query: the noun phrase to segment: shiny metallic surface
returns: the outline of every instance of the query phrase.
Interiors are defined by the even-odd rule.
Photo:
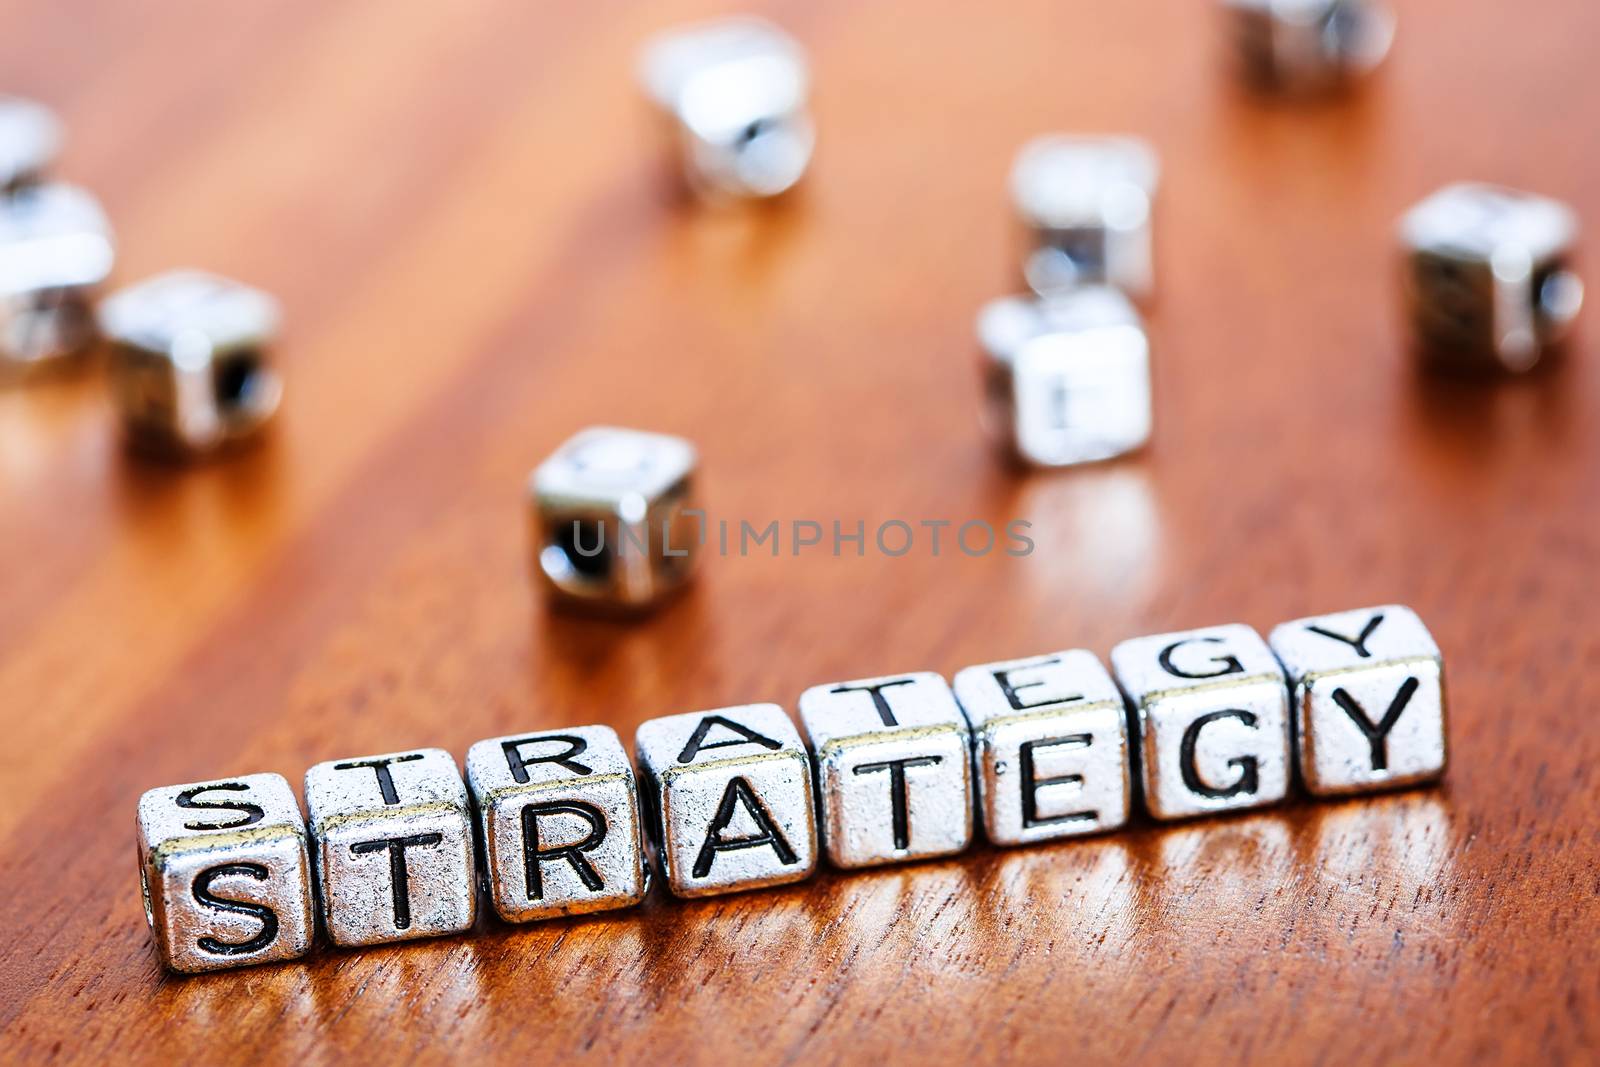
[[[1132,791],[1127,719],[1122,693],[1094,653],[1080,649],[965,668],[955,676],[953,690],[973,732],[980,809],[987,837],[995,844],[1018,845],[1116,829],[1128,821]]]
[[[1046,298],[1027,296],[1002,298],[985,305],[976,321],[977,334],[984,357],[985,420],[992,435],[1019,461],[1036,466],[1059,467],[1110,459],[1142,447],[1150,438],[1153,417],[1149,342],[1137,310],[1118,290],[1094,286]]]
[[[703,520],[692,513],[697,459],[695,448],[683,438],[610,427],[593,427],[573,436],[533,472],[528,485],[533,515],[535,569],[550,593],[564,602],[606,609],[633,610],[647,608],[682,587],[692,576],[704,535]]]
[[[643,47],[638,77],[648,95],[673,127],[686,177],[693,190],[710,200],[772,197],[788,190],[803,176],[814,149],[814,128],[807,108],[809,73],[802,48],[778,27],[757,18],[735,17],[681,27],[659,34]]]
[[[1502,187],[1463,182],[1443,188],[1412,208],[1401,220],[1400,233],[1404,251],[1408,311],[1420,355],[1436,363],[1467,368],[1491,368],[1516,372],[1531,369],[1548,349],[1564,339],[1583,302],[1583,284],[1569,264],[1581,230],[1575,212],[1559,201]]]
[[[297,958],[308,953],[314,938],[313,894],[305,823],[289,783],[278,774],[256,774],[229,779],[164,787],[145,791],[137,805],[137,830],[141,893],[157,953],[164,966],[181,973],[195,973]]]
[[[1297,760],[1307,791],[1323,796],[1372,791],[1429,781],[1442,776],[1447,764],[1446,702],[1441,653],[1417,614],[1397,604],[1299,619],[1279,625],[1270,633],[1269,644],[1287,671],[1291,684]]]
[[[1231,29],[1238,57],[1246,77],[1260,86],[1297,93],[1318,92],[1336,88],[1376,68],[1388,54],[1393,42],[1397,20],[1389,6],[1381,0],[1222,0],[1232,23]]]
[[[1157,819],[1171,819],[1269,805],[1286,797],[1290,774],[1290,732],[1287,685],[1282,669],[1265,642],[1248,626],[1236,624],[1132,639],[1118,644],[1110,653],[1114,676],[1134,708],[1145,806]]]
[[[484,847],[484,866],[491,902],[502,920],[520,922],[626,907],[639,903],[646,893],[647,883],[638,797],[632,764],[616,732],[607,726],[584,726],[483,740],[472,745],[466,757],[467,778]]]
[[[62,140],[61,123],[50,110],[35,102],[14,96],[0,96],[0,196],[41,181],[44,173],[54,161]]]
[[[830,861],[838,867],[853,868],[946,855],[964,850],[972,841],[974,808],[969,727],[947,683],[938,674],[925,672],[814,686],[801,695],[798,707],[802,726],[815,759],[825,847]]]
[[[420,750],[318,763],[306,772],[305,789],[322,921],[332,943],[343,946],[370,945],[461,932],[471,927],[475,919],[477,885],[473,829],[466,788],[450,753],[439,749]]]
[[[110,273],[115,256],[110,227],[94,197],[73,186],[53,183],[28,186],[0,198],[0,382],[58,366],[88,350],[96,336],[92,301],[98,287]]]
[[[114,395],[130,440],[158,451],[179,454],[202,453],[254,436],[279,408],[284,384],[271,362],[271,346],[280,323],[277,302],[266,293],[214,275],[186,270],[161,275],[115,293],[100,305],[100,324],[111,345],[110,371]]]
[[[1044,296],[1086,285],[1109,284],[1139,300],[1153,290],[1152,207],[1159,180],[1159,162],[1151,145],[1134,137],[1051,135],[1032,140],[1018,153],[1010,177],[1012,199],[1026,236],[1023,277],[1034,290]]]
[[[648,829],[660,859],[668,888],[679,897],[695,897],[795,882],[809,877],[817,867],[817,831],[812,790],[811,760],[785,710],[774,704],[755,704],[669,716],[645,721],[636,732],[641,797],[648,811]]]

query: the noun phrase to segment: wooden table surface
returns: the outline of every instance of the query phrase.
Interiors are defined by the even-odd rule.
[[[184,264],[235,274],[282,297],[288,393],[278,432],[261,447],[185,469],[127,457],[96,373],[0,393],[0,1050],[15,1061],[468,1060],[853,1061],[1595,1062],[1600,1055],[1600,369],[1593,322],[1564,363],[1517,382],[1447,382],[1413,373],[1398,322],[1393,223],[1404,208],[1448,179],[1488,178],[1562,197],[1600,227],[1600,6],[1589,0],[1410,0],[1392,61],[1362,93],[1301,106],[1251,97],[1227,76],[1216,10],[1198,1],[804,4],[772,10],[812,51],[821,146],[802,195],[772,210],[703,212],[679,198],[630,75],[640,37],[707,4],[399,3],[202,4],[0,0],[3,85],[60,109],[71,135],[58,172],[101,195],[120,237],[119,282]],[[706,900],[515,928],[485,917],[472,935],[181,980],[159,971],[138,904],[132,832],[135,797],[153,786],[271,769],[296,782],[313,761],[428,744],[463,753],[485,736],[604,720],[624,731],[657,714],[795,697],[817,681],[981,662],[1231,620],[1254,624],[1394,600],[1416,607],[1444,647],[1452,695],[1452,769],[1438,788],[1129,831],[1054,847],[997,850]],[[1156,439],[1142,456],[1090,469],[1020,476],[997,463],[978,425],[974,310],[1011,286],[1015,247],[1003,182],[1015,148],[1054,129],[1140,132],[1160,149]],[[690,595],[636,626],[548,614],[532,591],[521,486],[528,469],[572,431],[596,421],[685,433],[701,445],[706,506],[732,520],[1031,520],[1033,556],[713,557]]]

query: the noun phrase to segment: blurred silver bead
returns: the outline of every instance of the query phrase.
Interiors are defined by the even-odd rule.
[[[483,740],[472,745],[466,758],[467,777],[476,810],[491,902],[502,920],[519,922],[633,906],[643,899],[647,886],[642,824],[632,764],[615,731],[605,726],[583,726]]]
[[[44,173],[54,161],[61,143],[61,123],[50,110],[32,101],[12,96],[0,96],[0,196],[43,181]]]
[[[971,843],[974,809],[969,729],[948,685],[940,675],[926,672],[814,686],[799,697],[799,713],[808,743],[815,757],[824,841],[831,863],[851,869],[962,852]]]
[[[703,520],[692,513],[697,455],[692,445],[682,438],[619,428],[594,427],[573,436],[533,472],[530,481],[536,570],[551,593],[563,601],[602,608],[637,609],[648,607],[682,586],[691,577],[704,531]]]
[[[1115,829],[1125,824],[1129,818],[1131,787],[1127,722],[1122,694],[1093,652],[1073,650],[1038,657],[969,667],[956,674],[953,689],[973,731],[980,803],[987,836],[996,844],[1017,845]]]
[[[279,308],[270,295],[226,279],[193,270],[166,273],[115,293],[100,305],[100,324],[111,344],[110,370],[114,394],[128,434],[138,444],[173,453],[202,453],[247,438],[261,429],[279,408],[283,386],[269,354],[279,323]]]
[[[1433,362],[1468,368],[1530,369],[1550,347],[1562,341],[1582,304],[1585,288],[1569,264],[1580,230],[1574,211],[1558,201],[1493,185],[1463,183],[1447,186],[1418,204],[1403,217],[1400,229],[1405,254],[1408,308],[1420,355]]]
[[[812,790],[811,760],[786,712],[775,704],[757,704],[669,716],[645,721],[636,732],[636,751],[641,775],[640,792],[649,813],[648,829],[660,857],[668,888],[677,896],[694,897],[789,883],[809,877],[817,867],[817,830]]]
[[[1250,627],[1238,624],[1127,640],[1112,648],[1111,659],[1116,680],[1133,705],[1137,723],[1145,803],[1152,817],[1174,819],[1272,804],[1286,797],[1290,771],[1290,730],[1286,681],[1281,667],[1262,638]]]
[[[1432,780],[1444,773],[1447,756],[1445,698],[1442,657],[1431,635],[1415,613],[1397,604],[1295,620],[1274,628],[1268,642],[1287,671],[1291,687],[1299,768],[1308,792],[1321,796],[1377,790]]]
[[[642,52],[639,75],[646,92],[674,127],[683,168],[690,186],[708,199],[766,198],[783,193],[800,180],[811,158],[815,133],[808,109],[809,75],[803,49],[781,29],[759,18],[734,17],[686,26],[661,33],[648,42]]]
[[[1246,77],[1259,85],[1295,92],[1313,92],[1331,89],[1372,70],[1382,62],[1392,46],[1396,21],[1391,9],[1381,0],[1223,0],[1231,18],[1235,45]]]
[[[985,419],[991,430],[1016,458],[1033,465],[1055,467],[1105,460],[1134,450],[1147,443],[1153,426],[1149,342],[1137,311],[1119,291],[1096,286],[1047,298],[1008,297],[986,304],[977,321],[977,333],[984,355]]]
[[[97,337],[92,302],[98,287],[110,273],[115,255],[109,225],[96,201],[83,190],[59,183],[27,186],[0,199],[0,381],[52,367],[87,350]]]
[[[313,898],[305,822],[288,782],[278,774],[254,774],[236,778],[151,789],[139,798],[137,813],[138,848],[143,905],[161,963],[176,972],[193,973],[297,958],[307,953],[314,937]]]
[[[474,840],[466,788],[450,754],[437,748],[316,764],[306,772],[305,789],[323,922],[332,943],[343,946],[378,944],[460,932],[471,927],[475,921],[477,884]]]
[[[1152,243],[1152,206],[1160,175],[1156,152],[1144,141],[1130,137],[1050,135],[1030,141],[1017,156],[1011,174],[1012,198],[1026,235],[1024,278],[1036,292],[1046,295],[1086,285],[1104,284],[1118,288],[1137,300],[1149,296],[1153,288]]]

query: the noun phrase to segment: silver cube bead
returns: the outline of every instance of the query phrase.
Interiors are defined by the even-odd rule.
[[[1059,467],[1110,459],[1142,447],[1150,437],[1153,420],[1149,342],[1138,314],[1121,292],[1098,286],[1046,298],[1014,297],[993,301],[984,307],[977,321],[977,333],[984,356],[985,422],[1008,453],[1022,462],[1038,466]]]
[[[211,274],[185,270],[163,274],[116,293],[101,304],[100,323],[112,346],[110,366],[114,393],[127,432],[134,443],[175,454],[202,453],[255,435],[277,411],[282,395],[282,379],[272,365],[270,350],[280,321],[277,303],[266,293]]]
[[[1130,137],[1050,135],[1030,141],[1019,153],[1011,171],[1011,194],[1026,237],[1023,277],[1042,296],[1086,285],[1111,285],[1138,299],[1149,295],[1153,287],[1152,244],[1152,206],[1159,179],[1159,165],[1154,150],[1143,140]]]
[[[1128,640],[1114,647],[1111,658],[1116,680],[1133,704],[1138,730],[1145,803],[1151,815],[1161,820],[1270,805],[1286,797],[1290,774],[1290,734],[1287,687],[1283,671],[1265,642],[1251,627],[1236,624]]]
[[[1446,186],[1410,210],[1401,221],[1409,315],[1420,355],[1432,363],[1523,372],[1536,364],[1544,352],[1564,338],[1583,301],[1584,287],[1569,265],[1580,230],[1573,210],[1558,201],[1492,185],[1464,183]]]
[[[86,351],[97,338],[92,303],[98,287],[110,273],[114,259],[114,247],[108,222],[94,198],[77,187],[54,183],[27,186],[0,198],[0,381],[58,365]]]
[[[939,675],[926,672],[810,687],[799,699],[799,715],[815,760],[825,846],[831,863],[851,869],[962,852],[972,842],[973,796],[969,729],[948,684]]]
[[[692,444],[679,437],[598,426],[575,435],[532,473],[529,490],[533,508],[535,568],[550,592],[562,602],[622,610],[647,608],[682,586],[692,575],[704,529],[694,509],[694,486],[697,458]]]
[[[1288,673],[1292,692],[1294,732],[1301,777],[1309,793],[1325,796],[1376,790],[1434,780],[1443,774],[1447,763],[1446,710],[1442,657],[1433,638],[1416,614],[1403,606],[1390,605],[1294,620],[1274,628],[1268,641]]]
[[[1128,822],[1132,790],[1126,709],[1120,692],[1097,656],[1087,650],[1069,650],[1038,657],[967,667],[954,677],[954,692],[974,734],[979,801],[986,834],[995,844],[1018,845],[1115,829]]]
[[[472,745],[466,760],[467,777],[477,816],[490,898],[499,917],[512,923],[633,906],[643,900],[647,887],[639,806],[632,764],[615,731],[605,726],[587,726],[483,740]]]
[[[438,748],[318,763],[306,773],[305,788],[323,923],[332,943],[343,946],[368,945],[455,933],[471,928],[476,916],[475,846],[466,789],[451,755]]]
[[[1292,92],[1318,92],[1338,87],[1378,66],[1388,54],[1394,38],[1396,19],[1388,6],[1380,0],[1223,0],[1231,19],[1235,46],[1245,76],[1260,86]]]
[[[278,774],[255,774],[236,778],[151,789],[140,797],[137,812],[138,856],[144,909],[161,963],[176,972],[194,973],[297,958],[307,953],[314,938],[313,892],[305,822],[289,783]]]
[[[55,160],[62,138],[60,121],[50,110],[32,101],[12,96],[0,96],[0,196],[43,181],[43,174]]]
[[[709,199],[766,198],[785,192],[801,179],[814,148],[814,128],[808,111],[809,75],[803,50],[782,30],[760,18],[734,17],[681,27],[659,34],[643,48],[639,77],[648,95],[672,125],[689,186]]]
[[[662,717],[644,722],[635,736],[642,795],[648,810],[648,829],[658,851],[669,890],[680,897],[696,897],[798,881],[811,876],[817,866],[817,838],[810,759],[790,719],[779,705],[757,704]]]

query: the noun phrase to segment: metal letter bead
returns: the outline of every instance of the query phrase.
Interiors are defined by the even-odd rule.
[[[1233,23],[1232,28],[1239,58],[1246,77],[1260,86],[1295,92],[1317,92],[1334,88],[1377,67],[1389,52],[1395,32],[1395,16],[1381,0],[1224,0]]]
[[[466,759],[467,777],[477,813],[491,902],[502,919],[519,922],[626,907],[640,903],[647,888],[639,810],[633,767],[616,733],[607,726],[586,726],[482,740],[471,747]]]
[[[12,193],[25,186],[38,183],[58,152],[61,140],[60,122],[50,110],[32,101],[12,96],[0,96],[0,195]]]
[[[140,880],[145,912],[161,962],[175,972],[194,973],[296,958],[307,954],[314,936],[313,896],[305,823],[289,783],[278,774],[254,774],[237,778],[152,789],[140,796],[137,819]]]
[[[1133,639],[1117,645],[1110,656],[1117,681],[1133,703],[1139,737],[1145,801],[1150,814],[1161,820],[1268,805],[1286,797],[1289,778],[1290,734],[1285,676],[1271,651],[1254,630],[1241,624]]]
[[[87,350],[96,337],[92,302],[97,288],[111,272],[115,254],[110,229],[95,199],[76,187],[53,183],[26,187],[0,198],[0,381],[58,364]]]
[[[115,396],[129,435],[137,443],[168,453],[202,453],[245,438],[258,431],[277,410],[283,389],[280,375],[271,367],[269,349],[277,330],[279,314],[276,302],[265,293],[219,277],[195,271],[166,273],[112,295],[101,306],[101,326],[112,344],[111,371]]]
[[[475,846],[466,790],[451,754],[439,749],[420,750],[321,763],[307,770],[305,788],[323,921],[331,941],[340,946],[370,945],[460,932],[472,927],[476,916]]]
[[[969,730],[947,682],[935,673],[916,673],[817,686],[807,690],[798,701],[800,718],[816,762],[825,846],[831,863],[850,869],[961,852],[972,842],[973,800]]]
[[[1144,141],[1129,137],[1051,135],[1030,141],[1018,155],[1011,173],[1012,197],[1027,238],[1024,278],[1034,290],[1044,296],[1085,285],[1102,284],[1117,287],[1135,299],[1148,296],[1153,286],[1152,249],[1152,204],[1160,174],[1155,151]]]
[[[1436,364],[1523,371],[1535,365],[1545,350],[1561,341],[1582,304],[1584,288],[1569,264],[1579,231],[1578,219],[1566,205],[1554,200],[1491,185],[1465,183],[1446,186],[1406,213],[1400,227],[1404,247],[1409,314],[1420,354]]]
[[[813,151],[814,131],[807,107],[809,77],[804,53],[796,42],[774,25],[756,18],[737,17],[686,26],[658,35],[643,49],[639,77],[649,96],[674,126],[683,167],[690,186],[707,199],[765,198],[790,189],[802,177]]]
[[[1095,654],[1082,649],[966,668],[954,677],[954,691],[974,734],[980,805],[988,838],[996,844],[1017,845],[1114,829],[1128,822],[1131,795],[1127,719],[1121,693]]]
[[[697,460],[693,446],[682,438],[599,426],[579,433],[536,469],[529,481],[534,513],[536,569],[552,593],[566,602],[618,609],[646,608],[683,585],[692,574],[704,528],[694,510],[693,484]]]
[[[984,354],[985,420],[1010,454],[1027,464],[1055,467],[1105,460],[1134,450],[1148,442],[1152,426],[1150,359],[1148,340],[1137,312],[1119,291],[1097,286],[1047,298],[1013,297],[989,302],[978,317],[977,332]]]
[[[649,832],[657,847],[669,889],[678,896],[693,897],[794,882],[810,877],[817,865],[817,833],[812,794],[811,761],[791,721],[779,705],[757,704],[662,717],[644,722],[637,731],[636,750],[641,772],[641,797],[647,807]]]
[[[1441,653],[1425,626],[1412,610],[1396,604],[1289,621],[1273,629],[1268,642],[1288,672],[1292,693],[1297,754],[1302,779],[1310,793],[1323,796],[1378,790],[1439,778],[1446,766],[1446,712]]]

